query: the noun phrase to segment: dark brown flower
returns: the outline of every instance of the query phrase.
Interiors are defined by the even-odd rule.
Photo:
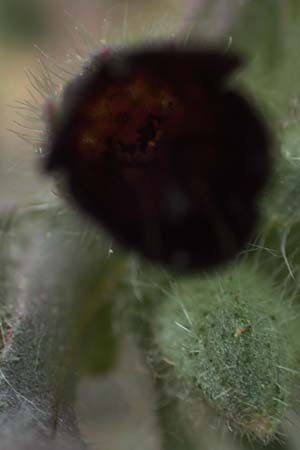
[[[63,171],[72,196],[79,207],[102,225],[122,244],[141,253],[148,258],[181,270],[205,269],[230,259],[247,244],[257,218],[257,198],[267,179],[271,162],[269,136],[262,119],[250,102],[236,90],[227,86],[227,78],[239,65],[239,57],[214,50],[178,47],[169,45],[119,50],[94,58],[83,74],[68,84],[63,97],[60,123],[51,131],[45,167],[47,171]]]

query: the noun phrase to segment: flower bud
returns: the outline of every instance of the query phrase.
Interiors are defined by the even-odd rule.
[[[228,260],[243,248],[249,239],[257,219],[257,197],[265,185],[270,169],[270,142],[267,130],[259,114],[249,101],[236,90],[226,85],[231,72],[241,64],[237,56],[214,50],[165,44],[160,46],[142,47],[106,52],[96,56],[80,75],[66,86],[57,118],[51,127],[45,163],[46,171],[57,171],[63,174],[75,204],[110,232],[117,242],[142,254],[149,259],[179,270],[206,269]]]

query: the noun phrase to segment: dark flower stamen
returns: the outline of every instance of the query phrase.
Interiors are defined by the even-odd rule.
[[[249,101],[238,92],[226,86],[226,79],[239,64],[237,56],[195,48],[182,49],[168,46],[122,50],[94,60],[84,73],[67,86],[62,102],[61,122],[51,131],[46,166],[47,171],[58,170],[65,174],[70,191],[79,206],[107,229],[121,244],[138,251],[148,258],[182,270],[205,269],[228,260],[244,247],[249,239],[257,218],[257,196],[265,185],[270,169],[271,162],[269,137],[262,120]]]

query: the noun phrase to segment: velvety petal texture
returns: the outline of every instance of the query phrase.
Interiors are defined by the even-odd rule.
[[[94,58],[82,74],[68,84],[65,89],[58,121],[50,129],[45,165],[47,171],[59,171],[65,175],[66,183],[76,204],[110,232],[119,243],[142,254],[151,260],[182,271],[208,269],[230,259],[246,245],[256,224],[258,213],[257,201],[270,173],[271,163],[270,136],[261,116],[248,98],[227,83],[231,74],[240,64],[238,56],[216,50],[166,44],[158,46],[138,47],[107,52]]]

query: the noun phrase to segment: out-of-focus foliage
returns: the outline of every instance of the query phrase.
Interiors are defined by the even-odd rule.
[[[0,0],[0,39],[4,40],[8,43],[14,42],[19,45],[23,45],[35,39],[39,39],[46,31],[49,31],[51,25],[51,16],[47,15],[45,8],[41,2],[37,0],[26,0],[25,2],[21,0]]]

